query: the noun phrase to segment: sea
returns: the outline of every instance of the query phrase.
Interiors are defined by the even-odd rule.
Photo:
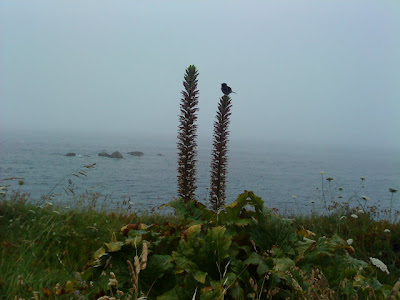
[[[177,197],[177,148],[175,139],[164,139],[126,135],[98,134],[14,134],[1,133],[0,138],[0,186],[12,185],[8,188],[30,194],[30,201],[39,202],[45,196],[66,206],[72,205],[77,196],[87,193],[100,193],[99,201],[103,201],[102,207],[111,211],[121,207],[126,203],[139,211],[153,211]],[[400,156],[398,151],[381,147],[296,144],[233,140],[229,144],[226,202],[231,203],[245,190],[250,190],[263,199],[267,207],[274,208],[286,215],[326,211],[326,207],[333,201],[340,203],[349,202],[351,206],[376,206],[383,210],[389,209],[392,200],[394,210],[400,210],[400,193],[391,194],[389,188],[400,189]],[[196,197],[200,201],[208,205],[212,140],[198,141],[197,170],[197,186]],[[125,158],[117,159],[97,156],[101,152],[111,153],[118,150]],[[17,180],[4,180],[11,177],[22,177],[25,184],[19,185]],[[145,154],[141,157],[128,155],[132,151],[140,151]],[[70,152],[77,153],[75,157],[64,156]],[[88,169],[83,167],[93,164],[94,168]],[[78,172],[85,170],[84,176]],[[73,195],[68,188],[74,190]]]

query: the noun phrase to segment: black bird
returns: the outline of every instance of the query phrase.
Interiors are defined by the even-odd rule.
[[[228,94],[233,93],[237,94],[236,93],[232,91],[231,87],[229,87],[226,83],[222,83],[221,86],[221,91],[222,91],[224,95],[230,95]]]

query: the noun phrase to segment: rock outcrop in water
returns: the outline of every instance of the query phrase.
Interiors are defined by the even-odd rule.
[[[76,153],[74,153],[70,152],[70,153],[65,154],[65,156],[72,157],[76,156]]]
[[[133,156],[142,156],[145,154],[142,152],[138,151],[135,151],[131,152],[126,153]]]
[[[120,152],[116,151],[117,152],[113,152],[110,156],[110,158],[116,158],[120,159],[123,158],[122,154]]]
[[[105,152],[102,152],[98,154],[98,156],[111,158],[115,158],[119,159],[123,158],[122,154],[120,152],[116,151],[117,152],[113,152],[111,155]]]

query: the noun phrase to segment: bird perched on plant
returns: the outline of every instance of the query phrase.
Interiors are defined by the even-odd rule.
[[[221,86],[221,91],[222,91],[224,95],[230,95],[228,94],[233,93],[237,94],[236,93],[232,91],[231,87],[229,87],[226,83],[222,83]]]

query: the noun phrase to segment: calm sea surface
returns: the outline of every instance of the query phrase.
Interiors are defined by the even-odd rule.
[[[171,200],[176,196],[177,156],[176,141],[165,142],[127,137],[58,136],[52,135],[32,136],[4,135],[0,139],[0,185],[10,183],[2,180],[8,177],[16,176],[25,178],[25,183],[20,189],[31,194],[32,199],[37,199],[53,190],[62,201],[68,202],[70,198],[64,191],[68,184],[68,179],[72,180],[76,194],[88,191],[100,192],[108,197],[109,208],[124,199],[130,199],[138,209],[144,210],[158,206]],[[322,208],[321,171],[325,171],[324,178],[334,178],[331,182],[323,180],[326,200],[342,197],[340,201],[346,201],[354,195],[370,197],[369,205],[379,205],[383,208],[389,208],[391,195],[388,188],[400,188],[400,155],[394,151],[379,149],[332,147],[273,145],[230,143],[227,194],[227,202],[232,202],[243,190],[251,190],[264,199],[267,205],[289,213],[305,213]],[[211,141],[206,145],[199,142],[198,157],[198,199],[207,203],[210,167]],[[78,172],[80,168],[96,162],[96,167],[90,170],[85,178],[77,178],[71,174]],[[124,159],[113,159],[100,157],[96,154],[103,151],[110,153],[117,151],[123,153]],[[400,192],[394,195],[394,207],[400,210]],[[131,151],[144,151],[143,157],[135,157],[125,154]],[[65,157],[68,152],[77,152],[77,157]],[[359,177],[365,177],[365,181],[361,181]],[[18,188],[16,181],[12,186]],[[337,189],[343,187],[342,192]]]

